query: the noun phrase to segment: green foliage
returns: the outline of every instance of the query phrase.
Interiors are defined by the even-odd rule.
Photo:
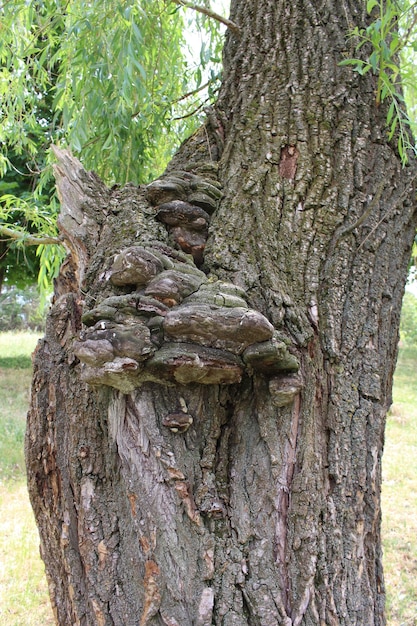
[[[0,158],[0,228],[3,236],[0,246],[0,286],[4,279],[7,285],[25,286],[34,282],[39,271],[39,257],[35,250],[27,246],[29,236],[40,234],[52,237],[56,235],[56,202],[54,198],[52,174],[47,162],[48,158],[47,148],[51,141],[56,139],[59,132],[52,110],[54,75],[54,68],[47,63],[45,53],[42,64],[41,58],[47,47],[52,45],[48,29],[48,11],[52,11],[54,3],[26,3],[19,1],[4,3],[0,10],[2,23],[0,34],[0,92],[2,100],[2,114],[0,118],[0,141],[3,149]],[[14,236],[11,240],[5,228],[11,230]],[[54,252],[63,256],[63,250]],[[49,275],[49,283],[53,276]]]
[[[125,0],[121,2],[106,0],[89,3],[78,1],[28,3],[23,0],[14,0],[3,5],[2,12],[6,27],[0,50],[2,69],[0,92],[6,97],[0,128],[0,139],[18,151],[33,155],[39,154],[39,139],[67,143],[72,151],[80,155],[85,166],[98,172],[106,182],[146,182],[164,167],[178,138],[176,133],[185,131],[184,124],[174,124],[172,118],[184,111],[183,95],[189,88],[194,72],[184,54],[185,50],[183,9],[163,0]],[[201,59],[206,66],[213,54],[202,49]],[[3,154],[3,169],[7,167],[7,154]],[[219,30],[212,27],[212,40]],[[48,105],[48,115],[43,115],[44,105]],[[198,71],[194,83],[199,88]]]
[[[417,298],[410,292],[406,291],[404,295],[401,317],[400,332],[401,341],[408,346],[417,346]]]
[[[191,76],[189,98],[183,117],[188,118],[192,114],[203,109],[204,105],[213,102],[219,89],[222,75],[222,55],[224,28],[217,22],[206,15],[196,12],[183,10],[187,33],[193,32],[193,36],[188,46],[189,52]],[[209,8],[211,2],[207,0],[198,4]],[[197,117],[196,122],[200,120]]]
[[[3,230],[3,236],[0,242],[0,291],[4,278],[10,284],[20,287],[36,282],[36,277],[39,271],[39,259],[34,248],[27,245],[29,236],[40,232],[45,236],[56,237],[56,203],[53,193],[53,181],[49,171],[45,169],[41,172],[40,168],[46,164],[39,162],[47,155],[42,155],[40,150],[36,158],[27,153],[18,154],[14,148],[6,143],[2,145],[10,167],[4,172],[0,182],[0,224]],[[8,232],[4,232],[5,228],[10,229],[16,239],[10,241]]]
[[[6,270],[9,282],[15,282],[15,273],[11,270],[23,259],[12,252],[28,243],[27,233],[56,236],[57,203],[54,195],[48,147],[51,143],[66,145],[80,158],[87,169],[95,169],[107,184],[118,182],[146,183],[162,171],[179,141],[199,123],[194,114],[213,98],[218,84],[221,42],[217,23],[179,7],[169,0],[104,0],[87,3],[76,0],[41,1],[10,0],[0,6],[0,97],[3,103],[0,118],[0,176],[0,229],[12,225],[16,239],[0,256],[7,254]],[[28,253],[32,268],[28,273],[29,280],[40,263],[40,285],[51,281],[62,256],[58,249],[48,246],[38,249],[37,256]],[[195,67],[186,49],[184,30],[185,19],[204,31],[208,28],[209,35],[202,38],[199,59],[201,67]]]
[[[26,245],[32,236],[57,237],[56,219],[57,213],[57,203],[54,195],[46,196],[44,204],[41,196],[22,193],[20,197],[7,192],[0,197],[0,224],[12,230],[14,239],[9,242],[5,237],[0,243],[0,271],[7,287],[13,285],[20,289],[33,284],[37,278],[43,294],[49,289],[51,281],[58,273],[59,267],[65,253],[63,247],[56,245],[38,245],[35,249]],[[2,185],[0,180],[0,190]]]
[[[363,48],[367,53],[365,58],[351,58],[343,60],[340,65],[351,65],[355,71],[361,75],[371,72],[377,77],[376,102],[377,106],[387,100],[389,104],[386,120],[388,139],[397,138],[397,148],[403,165],[407,164],[409,151],[417,152],[411,142],[410,128],[412,123],[406,111],[404,89],[410,98],[415,97],[415,72],[412,54],[417,51],[416,29],[417,15],[416,3],[405,0],[399,2],[392,0],[367,0],[366,7],[367,13],[374,18],[366,28],[355,27],[349,34],[356,42],[356,52]]]
[[[148,182],[152,172],[159,171],[164,167],[172,148],[169,136],[173,102],[187,87],[187,69],[182,51],[183,39],[183,20],[178,12],[170,10],[162,0],[147,2],[106,0],[102,2],[87,3],[77,0],[68,3],[64,23],[65,32],[53,61],[60,68],[55,91],[54,109],[61,115],[66,140],[73,150],[79,153],[87,167],[96,170],[106,182]]]

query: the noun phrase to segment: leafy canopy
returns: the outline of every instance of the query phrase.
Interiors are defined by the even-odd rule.
[[[56,237],[57,202],[54,193],[48,148],[51,143],[66,145],[79,156],[87,169],[94,169],[108,184],[132,182],[138,184],[147,182],[162,170],[179,141],[199,123],[195,113],[214,96],[219,78],[221,39],[217,23],[200,14],[187,13],[175,2],[168,0],[103,0],[86,3],[79,0],[47,0],[43,1],[7,0],[0,7],[0,97],[3,105],[0,114],[0,176],[0,222],[4,239],[11,236],[15,246],[26,243],[28,233],[39,233],[48,237]],[[55,246],[42,246],[37,250],[41,258],[41,283],[46,285],[47,281],[57,270],[62,255]],[[191,21],[195,30],[206,31],[206,23],[211,25],[202,39],[196,64],[187,50],[186,29]],[[8,240],[7,251],[10,260],[10,244]],[[7,274],[12,275],[10,262]]]

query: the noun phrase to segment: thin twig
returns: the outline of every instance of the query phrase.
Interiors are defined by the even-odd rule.
[[[175,104],[185,99],[198,93],[209,86],[213,81],[211,78],[209,81],[197,88],[182,95],[176,99],[172,101],[171,100],[171,104]]]
[[[232,31],[235,35],[240,35],[240,30],[239,26],[230,20],[216,13],[210,9],[188,2],[184,0],[170,0],[180,6],[186,7],[201,13],[223,24]]]
[[[210,98],[208,98],[204,101],[198,106],[190,112],[181,116],[176,117],[172,118],[172,121],[178,121],[186,119],[193,116],[194,115],[199,111],[209,102]]]
[[[174,100],[170,101],[170,104],[173,105],[178,103],[198,93],[203,90],[210,85],[213,81],[211,78],[209,81],[197,88],[182,95]],[[187,114],[183,117],[173,118],[174,121],[177,120],[185,119],[185,117],[189,117],[201,108],[199,105],[198,109],[190,114]],[[132,119],[139,115],[140,111],[137,111],[131,115]],[[202,103],[204,104],[208,101],[207,99]],[[218,91],[218,88],[214,92]]]
[[[6,237],[8,239],[17,240],[21,239],[22,243],[27,246],[36,245],[48,245],[53,244],[62,245],[63,241],[63,237],[55,237],[49,236],[39,237],[31,235],[27,235],[20,231],[16,231],[5,226],[0,225],[0,236]]]
[[[406,32],[401,42],[401,51],[408,44],[410,37],[415,26],[417,21],[417,13],[414,13],[414,15],[410,26],[408,27]],[[414,10],[415,8],[416,7],[412,6],[406,11],[405,10],[404,15],[409,10]]]

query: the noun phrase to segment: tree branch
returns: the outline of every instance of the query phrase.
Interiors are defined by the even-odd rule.
[[[31,235],[27,235],[20,231],[16,231],[0,224],[0,236],[6,237],[8,239],[17,240],[21,239],[22,243],[27,246],[36,245],[48,245],[53,244],[62,245],[63,241],[63,237],[55,237],[49,236],[39,237]]]
[[[210,9],[188,2],[184,0],[173,0],[171,1],[180,6],[186,7],[201,13],[223,24],[232,31],[235,35],[240,35],[240,30],[239,26],[230,20],[216,13]]]
[[[174,116],[173,121],[177,121],[181,120],[186,119],[194,115],[203,108],[204,108],[205,104],[209,101],[209,97],[207,99],[190,112],[185,114],[181,116],[175,117]]]
[[[171,100],[171,104],[175,104],[185,99],[198,93],[208,87],[212,81],[212,79],[209,80],[209,81],[197,88],[182,95],[176,99],[172,101]]]

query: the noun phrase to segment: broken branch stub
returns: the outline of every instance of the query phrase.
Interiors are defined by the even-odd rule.
[[[100,219],[93,207],[101,204],[104,210],[109,200],[109,190],[99,178],[92,172],[87,172],[83,167],[80,161],[68,151],[52,145],[52,150],[58,162],[53,166],[57,191],[60,202],[60,212],[57,223],[64,244],[72,255],[78,286],[82,283],[86,271],[99,239],[99,226]]]

